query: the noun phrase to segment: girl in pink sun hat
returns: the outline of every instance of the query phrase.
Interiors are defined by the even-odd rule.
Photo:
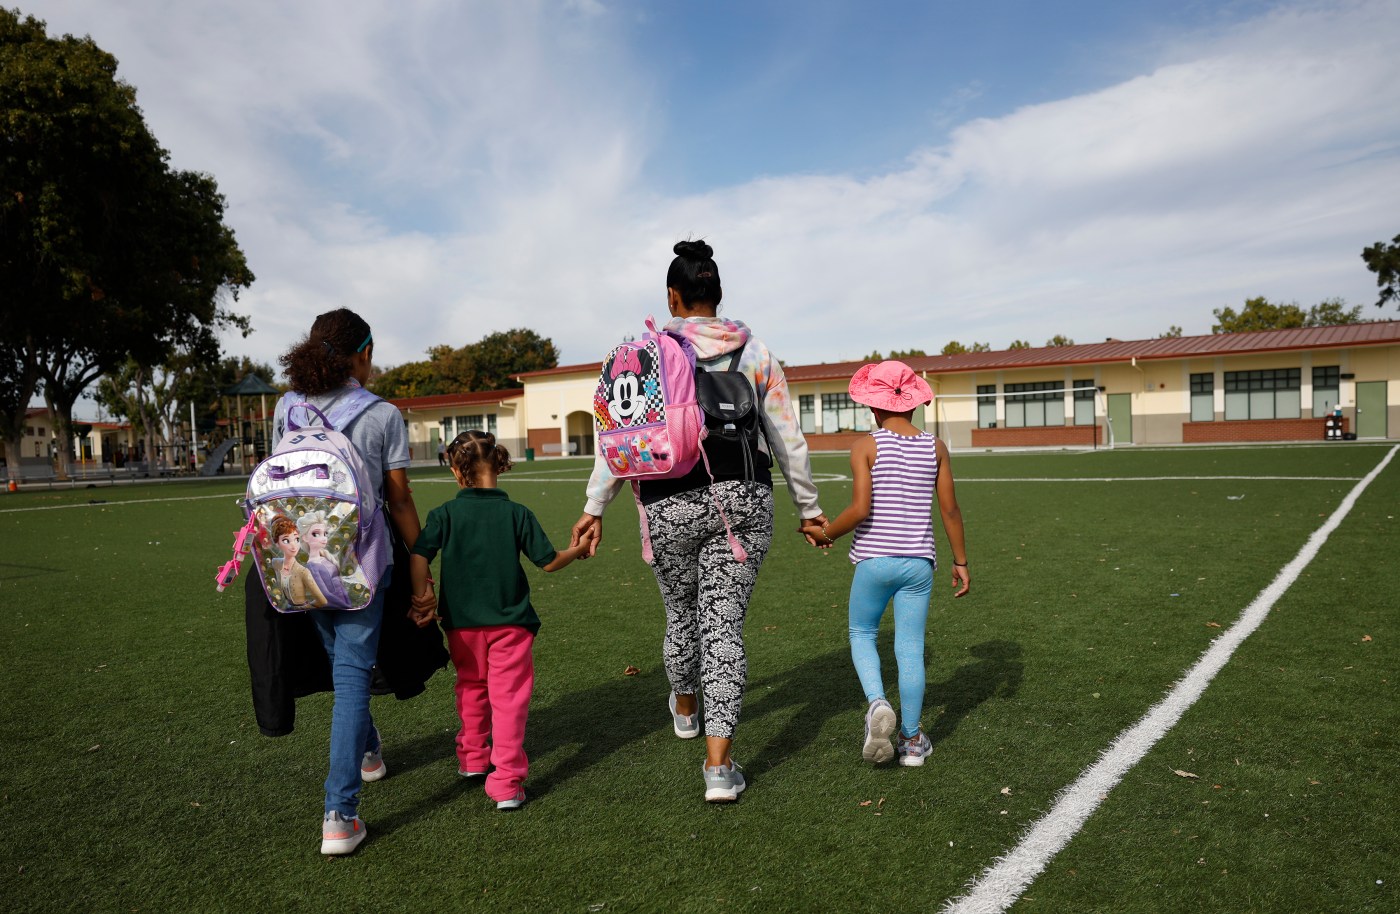
[[[933,747],[919,725],[925,688],[924,638],[936,556],[930,509],[935,494],[953,557],[952,578],[955,598],[969,593],[970,578],[962,517],[956,498],[948,451],[943,442],[912,424],[913,410],[933,400],[930,386],[901,361],[865,365],[855,373],[848,387],[851,399],[872,409],[877,428],[851,448],[852,503],[829,524],[805,526],[803,531],[827,548],[844,534],[855,531],[850,553],[855,569],[849,597],[849,633],[853,663],[868,702],[862,757],[873,763],[886,762],[898,754],[901,766],[921,766]],[[900,708],[899,721],[885,695],[876,640],[881,617],[893,599]],[[890,737],[899,726],[897,751]]]

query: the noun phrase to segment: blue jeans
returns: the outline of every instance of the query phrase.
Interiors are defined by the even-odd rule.
[[[331,664],[334,691],[328,776],[325,782],[325,813],[336,811],[347,817],[356,815],[362,783],[361,766],[363,753],[379,749],[379,736],[369,715],[371,669],[375,663],[382,625],[383,608],[392,575],[392,566],[385,573],[370,604],[361,610],[312,610],[312,616]]]
[[[895,647],[900,703],[901,734],[909,738],[918,734],[925,687],[924,637],[933,578],[933,563],[922,557],[877,557],[858,562],[854,573],[849,600],[849,632],[852,660],[868,702],[885,698],[876,641],[881,618],[888,603],[894,599]]]

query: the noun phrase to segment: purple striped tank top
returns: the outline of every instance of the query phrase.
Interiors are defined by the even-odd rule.
[[[935,437],[925,432],[916,437],[907,437],[882,429],[875,429],[871,434],[876,441],[877,455],[872,471],[871,513],[855,530],[850,555],[852,562],[857,563],[865,559],[885,556],[924,557],[937,564],[931,517],[931,506],[939,469]]]

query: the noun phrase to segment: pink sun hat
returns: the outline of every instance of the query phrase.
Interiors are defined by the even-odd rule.
[[[931,402],[932,392],[929,384],[904,363],[896,360],[887,360],[877,364],[868,364],[860,368],[851,379],[848,390],[851,399],[858,403],[889,412],[908,412],[917,406]]]

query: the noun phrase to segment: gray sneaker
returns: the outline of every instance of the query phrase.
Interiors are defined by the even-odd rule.
[[[380,780],[387,775],[387,767],[382,756],[382,744],[379,749],[363,753],[361,766],[362,781],[369,782]]]
[[[862,758],[866,761],[877,764],[889,761],[895,754],[895,748],[890,738],[895,731],[897,724],[896,715],[888,701],[882,698],[874,701],[869,706],[865,720],[865,735],[862,753]]]
[[[734,801],[746,789],[746,783],[740,768],[732,759],[727,766],[704,766],[703,770],[706,789],[705,800],[713,803]]]
[[[323,838],[320,852],[325,855],[339,855],[352,853],[366,837],[367,830],[362,820],[356,816],[346,817],[334,810],[323,817]]]
[[[691,739],[699,736],[701,732],[698,713],[689,715],[683,715],[676,712],[677,698],[676,693],[671,692],[668,699],[668,706],[673,718],[673,728],[677,737],[684,739]]]
[[[907,738],[902,735],[899,738],[898,752],[900,765],[908,767],[918,767],[923,765],[926,758],[931,754],[932,748],[930,740],[921,730],[915,737]]]

